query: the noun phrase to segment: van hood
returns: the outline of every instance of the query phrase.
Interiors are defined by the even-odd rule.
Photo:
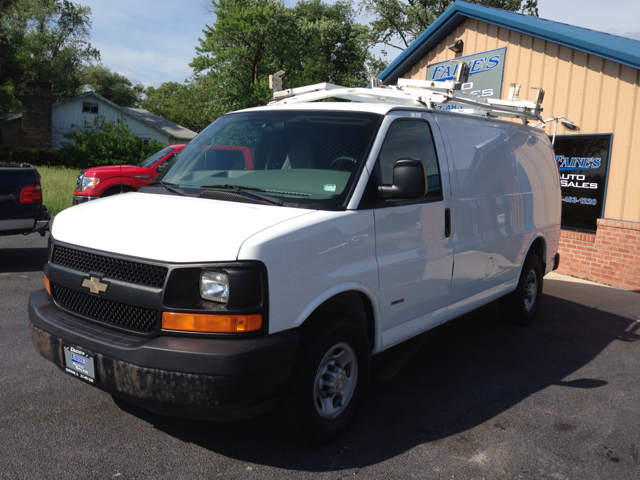
[[[56,215],[51,234],[55,240],[82,247],[129,256],[159,261],[181,263],[223,261],[233,261],[237,259],[239,250],[245,240],[256,233],[272,226],[315,211],[295,208],[239,203],[197,198],[133,192],[99,199],[69,208]]]

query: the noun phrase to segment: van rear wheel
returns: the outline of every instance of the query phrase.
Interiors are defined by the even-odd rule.
[[[302,327],[302,337],[287,393],[278,406],[276,413],[281,424],[295,439],[308,443],[319,445],[328,443],[343,434],[353,421],[364,400],[364,395],[368,382],[370,363],[370,349],[366,334],[358,322],[347,317],[332,317],[330,313],[322,313],[307,320],[309,324]]]
[[[544,271],[542,263],[536,254],[530,254],[526,259],[515,291],[503,297],[499,300],[499,304],[501,315],[506,322],[516,326],[529,326],[535,318],[540,305],[543,287],[543,279]]]

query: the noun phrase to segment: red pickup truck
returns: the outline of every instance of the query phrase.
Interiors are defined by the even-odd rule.
[[[82,171],[77,180],[77,185],[74,191],[73,205],[116,194],[135,191],[153,181],[160,172],[174,156],[184,148],[184,144],[169,146],[152,155],[136,166],[128,165],[117,165],[91,168]]]
[[[77,180],[77,185],[74,191],[73,205],[116,194],[136,191],[141,188],[151,183],[168,164],[186,145],[182,144],[169,146],[146,159],[137,166],[123,165],[96,167],[82,171]],[[251,149],[243,146],[208,145],[202,148],[202,154],[196,157],[195,170],[253,170],[255,158]]]

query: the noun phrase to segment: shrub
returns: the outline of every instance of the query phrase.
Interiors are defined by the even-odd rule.
[[[60,151],[65,166],[73,168],[86,168],[94,166],[113,164],[135,164],[166,146],[152,138],[145,146],[127,126],[123,119],[117,123],[101,118],[94,120],[93,128],[88,128],[72,133],[73,142],[65,143]]]
[[[3,163],[24,163],[39,166],[50,166],[63,165],[64,161],[59,150],[49,149],[16,148],[14,147],[0,146],[0,161]]]
[[[0,146],[0,163],[26,163],[38,166],[61,166],[69,168],[87,168],[103,165],[126,164],[136,164],[165,147],[165,145],[153,139],[147,144],[143,144],[127,126],[123,119],[116,124],[109,120],[100,119],[94,121],[93,128],[87,128],[72,134],[73,142],[65,143],[60,150],[50,149],[37,149]]]

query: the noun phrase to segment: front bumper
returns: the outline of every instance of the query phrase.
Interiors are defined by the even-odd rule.
[[[111,394],[158,413],[181,417],[217,420],[235,420],[259,414],[271,408],[277,400],[277,396],[287,381],[296,355],[299,338],[298,330],[290,330],[258,338],[233,340],[204,338],[165,336],[146,338],[119,332],[81,320],[59,309],[53,302],[45,290],[38,290],[29,297],[29,313],[32,342],[41,355],[64,370],[63,344],[76,347],[94,355],[96,380],[93,385]]]

